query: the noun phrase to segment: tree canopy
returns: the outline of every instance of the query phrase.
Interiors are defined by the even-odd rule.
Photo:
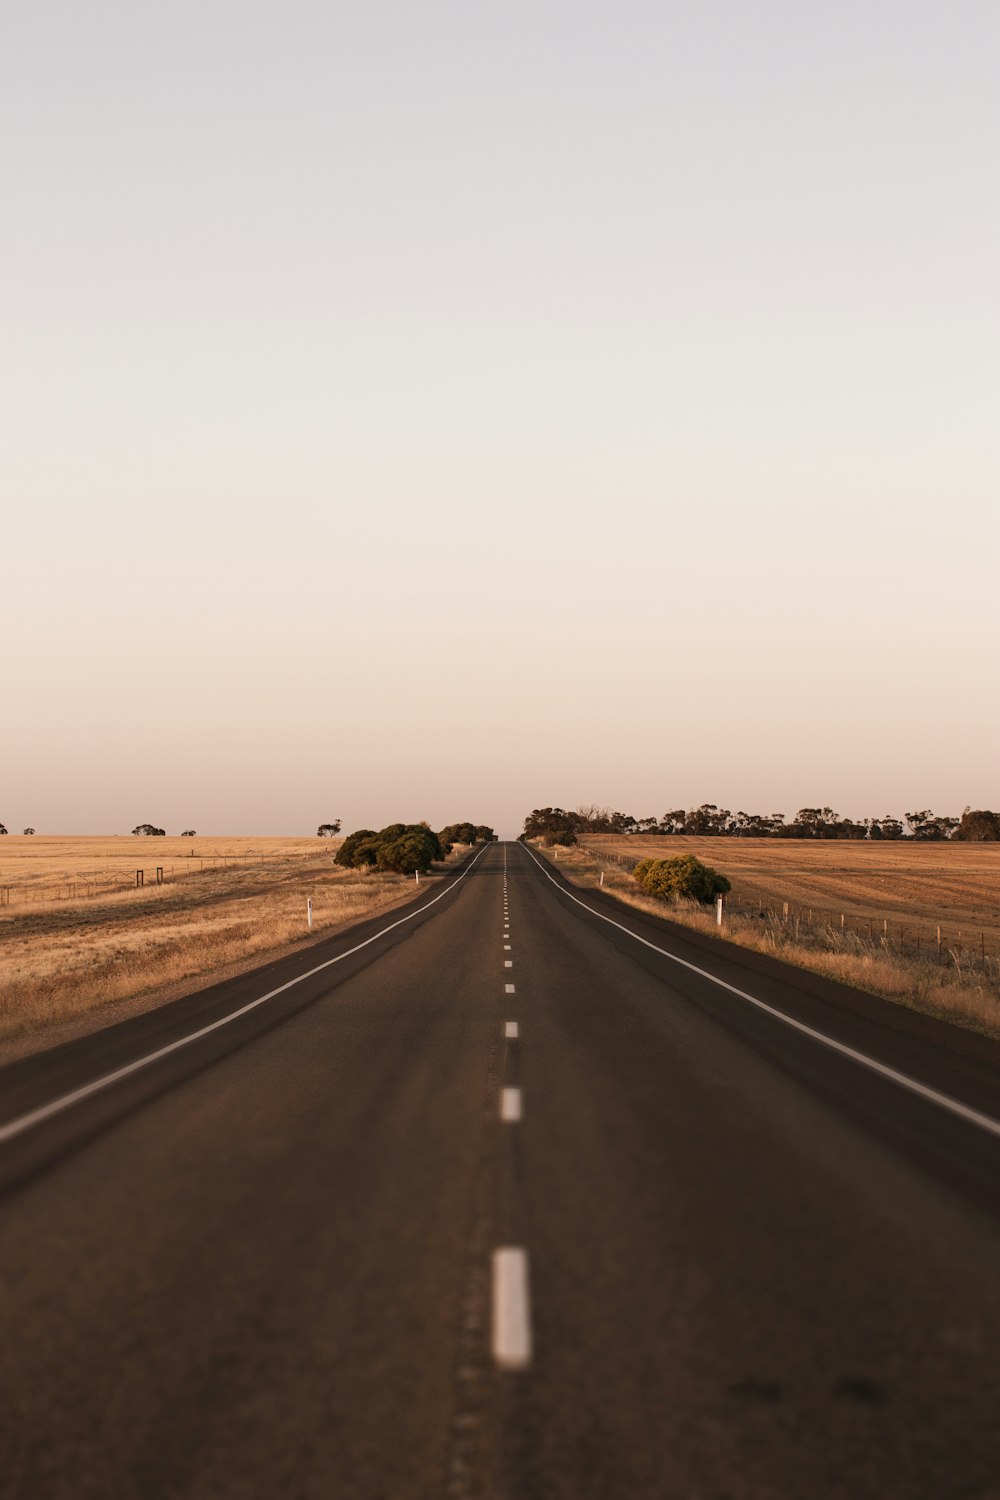
[[[493,829],[486,825],[474,825],[469,821],[451,824],[439,831],[438,836],[442,846],[450,846],[456,844],[474,844],[478,842],[490,842],[496,840],[496,835]]]
[[[956,840],[980,842],[993,841],[1000,841],[1000,814],[991,810],[981,809],[974,810],[967,807],[963,813],[957,830],[953,836]]]
[[[331,837],[336,836],[340,831],[342,822],[338,819],[331,822],[321,823],[317,829],[317,837]]]
[[[377,832],[370,829],[357,830],[346,837],[336,853],[335,863],[347,868],[376,868],[383,871],[411,874],[415,872],[426,873],[434,860],[444,858],[444,851],[438,837],[426,823],[412,824],[395,823]]]

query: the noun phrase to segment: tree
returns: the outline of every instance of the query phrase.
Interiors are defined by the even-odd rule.
[[[880,819],[872,818],[866,820],[868,831],[869,840],[895,840],[900,839],[904,836],[903,825],[899,819],[889,815]]]
[[[692,898],[704,903],[710,903],[717,894],[724,894],[730,890],[730,881],[712,868],[703,864],[692,855],[680,855],[667,859],[649,859],[639,862],[633,870],[633,876],[646,894],[665,901],[681,897]]]
[[[664,834],[683,834],[688,813],[683,809],[676,809],[663,813],[659,824],[660,832]]]
[[[7,835],[8,831],[6,827],[0,822],[0,835]]]
[[[820,808],[803,808],[799,810],[793,823],[780,829],[780,836],[793,838],[852,839],[864,839],[868,833],[867,825],[842,818],[831,808],[827,806]]]
[[[496,835],[493,829],[486,825],[475,825],[468,821],[445,826],[437,835],[442,847],[458,844],[474,844],[478,842],[490,842],[496,840]]]
[[[375,843],[377,836],[374,830],[361,828],[346,837],[338,849],[334,859],[337,864],[347,868],[357,868],[375,864]]]
[[[959,825],[959,819],[937,816],[928,809],[920,811],[908,812],[904,815],[913,837],[918,840],[942,840],[950,838]]]
[[[196,830],[192,829],[182,831],[181,837],[192,837],[196,836]]]
[[[541,809],[535,809],[525,818],[524,829],[524,838],[539,838],[547,845],[571,845],[577,842],[576,833],[581,821],[578,814],[567,812],[561,808],[546,807]]]
[[[715,836],[724,834],[728,831],[731,815],[730,811],[712,804],[704,804],[687,814],[683,831],[687,835]]]
[[[438,838],[430,829],[419,825],[409,825],[396,838],[380,843],[377,853],[378,869],[404,874],[426,873],[434,860],[445,857]]]
[[[36,831],[34,827],[26,827],[23,831],[24,835],[35,835]]]
[[[134,836],[165,836],[165,830],[149,823],[144,823],[136,826],[132,831]]]
[[[956,840],[980,842],[993,841],[1000,841],[1000,813],[984,809],[973,810],[968,807],[964,811],[957,830],[953,836]]]
[[[339,819],[332,822],[322,823],[318,826],[317,833],[317,837],[334,837],[340,832],[341,822]]]
[[[396,823],[376,832],[369,829],[358,830],[346,837],[335,855],[335,863],[347,868],[377,868],[384,871],[402,873],[426,872],[434,860],[444,858],[444,853],[439,838],[426,823],[414,824]]]

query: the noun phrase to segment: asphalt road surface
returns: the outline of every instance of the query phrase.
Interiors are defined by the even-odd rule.
[[[1000,1497],[999,1046],[572,889],[522,845],[494,845],[415,904],[240,979],[0,1071],[0,1493],[8,1500],[228,1497],[238,1500],[422,1500],[431,1497],[550,1500],[631,1497],[719,1500]]]

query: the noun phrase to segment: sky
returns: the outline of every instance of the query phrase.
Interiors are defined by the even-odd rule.
[[[1000,555],[1000,199],[996,191],[1000,10],[992,0],[847,0],[835,6],[776,0],[356,3],[8,0],[0,26],[0,630],[0,822],[56,833],[122,832],[145,820],[171,830],[292,835],[339,816],[347,829],[399,820],[484,821],[513,837],[530,807],[595,802],[644,816],[703,802],[768,813],[827,803],[848,816],[1000,805],[997,560]]]

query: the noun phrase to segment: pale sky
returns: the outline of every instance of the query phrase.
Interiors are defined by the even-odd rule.
[[[47,832],[118,832],[148,819],[173,831],[299,833],[339,815],[347,828],[404,819],[487,821],[512,836],[531,806],[598,801],[644,816],[707,800],[756,812],[827,803],[848,815],[1000,805],[997,671],[1000,442],[999,6],[970,0],[767,0],[356,4],[7,0],[0,23],[2,645],[0,822]]]

